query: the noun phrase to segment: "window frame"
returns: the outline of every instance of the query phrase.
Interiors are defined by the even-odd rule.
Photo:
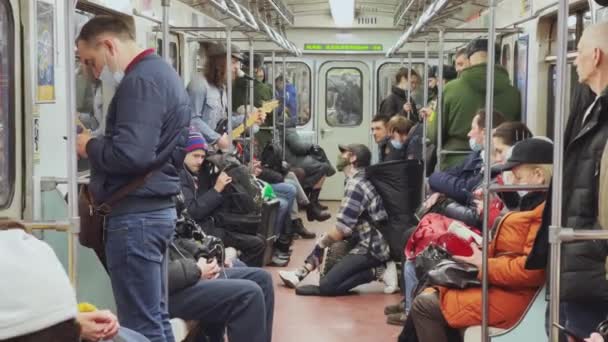
[[[383,67],[387,65],[393,64],[402,66],[408,68],[408,63],[404,63],[403,66],[400,62],[388,61],[383,62],[385,63],[380,64],[376,70],[376,78],[378,86],[376,88],[376,92],[377,106],[376,111],[379,108],[380,104],[384,98],[380,92],[380,88],[379,84],[380,80],[380,73]],[[425,64],[420,62],[414,62],[411,69],[416,70],[416,65],[422,66],[422,70],[424,71]],[[419,75],[420,79],[420,86],[429,86],[424,84],[424,74]],[[392,79],[390,84],[394,85]],[[394,77],[396,75],[393,75],[393,79]]]
[[[7,209],[12,205],[15,193],[16,165],[16,123],[15,116],[16,112],[15,93],[15,41],[14,13],[9,2],[3,2],[2,4],[6,12],[8,31],[7,47],[9,47],[7,56],[8,62],[8,100],[7,127],[4,128],[9,136],[8,139],[8,146],[6,146],[6,151],[8,155],[8,181],[9,187],[5,203],[0,203],[0,209]]]
[[[309,124],[313,118],[314,111],[312,107],[313,88],[312,79],[312,72],[310,66],[306,62],[300,61],[286,61],[286,66],[289,70],[289,64],[301,64],[305,66],[307,71],[308,77],[309,92],[308,101],[308,107],[310,111],[310,115],[307,121],[300,125],[298,112],[298,122],[296,127],[303,127]],[[272,78],[268,78],[268,70],[272,69],[272,61],[264,61],[263,64],[266,74],[266,84],[272,86]],[[282,68],[282,62],[276,62],[275,65],[277,69]],[[272,89],[273,95],[274,99],[276,90]],[[275,77],[273,70],[273,77]]]
[[[364,77],[363,72],[360,68],[356,67],[330,67],[325,73],[324,77],[325,83],[325,95],[324,93],[325,101],[325,109],[324,118],[327,125],[334,128],[341,128],[356,127],[360,126],[363,122],[363,105],[361,108],[360,118],[356,124],[343,125],[341,124],[336,125],[332,124],[328,121],[328,103],[327,99],[328,91],[328,77],[332,70],[355,70],[359,73],[360,79],[360,96],[362,106],[363,104],[363,87]],[[335,108],[335,102],[334,105]]]

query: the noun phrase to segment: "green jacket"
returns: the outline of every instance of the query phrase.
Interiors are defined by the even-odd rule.
[[[478,110],[484,108],[486,95],[486,63],[472,66],[462,71],[460,77],[447,83],[444,88],[443,97],[442,141],[444,150],[451,150],[470,151],[467,134],[470,130],[472,120]],[[508,73],[502,66],[495,66],[494,109],[504,114],[506,121],[519,121],[521,117],[521,99],[518,89],[512,86]],[[457,155],[443,155],[441,165],[442,170],[460,164],[467,154]],[[437,117],[432,117],[428,122],[428,136],[432,143],[436,143],[437,137]]]
[[[236,111],[241,105],[245,105],[245,101],[247,101],[247,106],[249,103],[249,80],[242,78],[238,78],[234,83],[233,88],[232,105],[233,111]],[[254,107],[260,108],[263,102],[272,100],[273,96],[272,90],[272,86],[256,80],[254,83]]]

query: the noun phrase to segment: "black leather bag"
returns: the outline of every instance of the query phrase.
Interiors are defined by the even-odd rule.
[[[452,260],[444,260],[438,264],[431,270],[427,273],[427,281],[429,285],[436,285],[451,288],[462,289],[481,286],[481,282],[477,278],[479,270],[476,266],[461,262],[457,262]]]

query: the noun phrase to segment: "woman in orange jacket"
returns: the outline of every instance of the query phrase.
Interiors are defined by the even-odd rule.
[[[514,325],[520,318],[538,290],[545,282],[544,270],[525,270],[525,263],[541,224],[546,192],[522,192],[521,196],[520,212],[512,212],[504,216],[500,222],[489,247],[488,262],[489,298],[489,325],[498,328],[508,328]],[[410,313],[420,342],[439,342],[448,341],[449,330],[463,328],[481,324],[482,291],[480,287],[461,289],[455,289],[440,287],[433,287],[425,290],[415,299]],[[548,185],[552,172],[552,144],[544,139],[532,138],[516,144],[507,162],[500,167],[502,171],[512,170],[515,185]],[[454,259],[474,265],[481,269],[482,255],[478,246],[474,246],[472,257],[454,257]],[[478,278],[483,277],[479,271]]]

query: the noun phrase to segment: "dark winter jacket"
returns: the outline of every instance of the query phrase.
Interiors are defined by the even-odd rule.
[[[148,54],[128,68],[108,108],[105,136],[90,140],[86,147],[91,166],[90,190],[96,202],[101,203],[107,200],[111,195],[130,182],[154,169],[158,169],[146,181],[143,185],[113,206],[112,215],[163,209],[174,206],[173,196],[179,193],[180,188],[178,171],[182,166],[184,156],[182,151],[187,141],[191,111],[188,97],[181,79],[171,66],[155,54]]]
[[[462,164],[445,171],[434,172],[429,178],[429,185],[433,191],[445,194],[448,197],[462,204],[470,204],[472,200],[472,191],[481,181],[483,176],[481,172],[483,164],[480,152],[472,152]]]
[[[197,256],[201,254],[201,250],[200,245],[193,240],[178,238],[174,238],[169,248],[170,261],[168,267],[168,276],[169,294],[174,294],[195,284],[199,281],[201,281],[201,271],[197,264]]]
[[[185,167],[187,166],[182,167],[179,174],[182,187],[182,193],[185,206],[188,212],[193,219],[198,222],[202,222],[211,217],[213,212],[223,203],[223,196],[214,189],[210,181],[210,177],[205,177],[205,173],[209,172],[210,165],[208,163],[204,163],[199,174],[199,182],[198,189],[196,188],[194,175]]]
[[[295,128],[288,128],[286,132],[286,139],[285,159],[292,167],[301,168],[305,171],[305,179],[300,183],[304,189],[311,188],[323,177],[329,177],[336,173],[331,163],[322,161],[312,153],[314,145],[310,143],[303,141]]]
[[[419,122],[419,117],[417,107],[415,101],[411,96],[409,102],[411,103],[413,108],[413,112],[409,114],[403,110],[403,106],[407,103],[407,91],[400,88],[396,86],[392,86],[390,94],[386,98],[382,100],[379,107],[378,114],[385,115],[383,116],[391,117],[395,115],[402,115],[415,122]]]
[[[470,130],[472,120],[478,110],[484,108],[486,96],[486,75],[487,63],[473,66],[463,70],[459,78],[448,82],[445,86],[443,94],[442,134],[443,150],[470,151],[467,134]],[[518,90],[512,86],[508,73],[502,66],[495,66],[494,108],[505,116],[507,121],[519,121],[521,117],[521,98]],[[459,164],[466,157],[463,155],[446,155],[442,157],[441,166],[443,170]],[[432,143],[436,142],[438,133],[437,118],[428,121],[428,137]]]
[[[602,152],[608,139],[608,89],[604,90],[587,120],[583,124],[583,117],[587,109],[594,99],[584,92],[576,92],[570,117],[564,136],[565,147],[563,171],[563,180],[562,225],[569,228],[580,229],[601,229],[598,220],[598,199],[599,177]],[[608,250],[605,240],[590,240],[563,244],[561,258],[561,277],[560,296],[563,301],[589,302],[608,301],[608,284],[605,267]],[[530,269],[544,268],[547,264],[549,252],[548,235],[548,228],[551,223],[551,195],[543,215],[543,222],[526,265]]]

